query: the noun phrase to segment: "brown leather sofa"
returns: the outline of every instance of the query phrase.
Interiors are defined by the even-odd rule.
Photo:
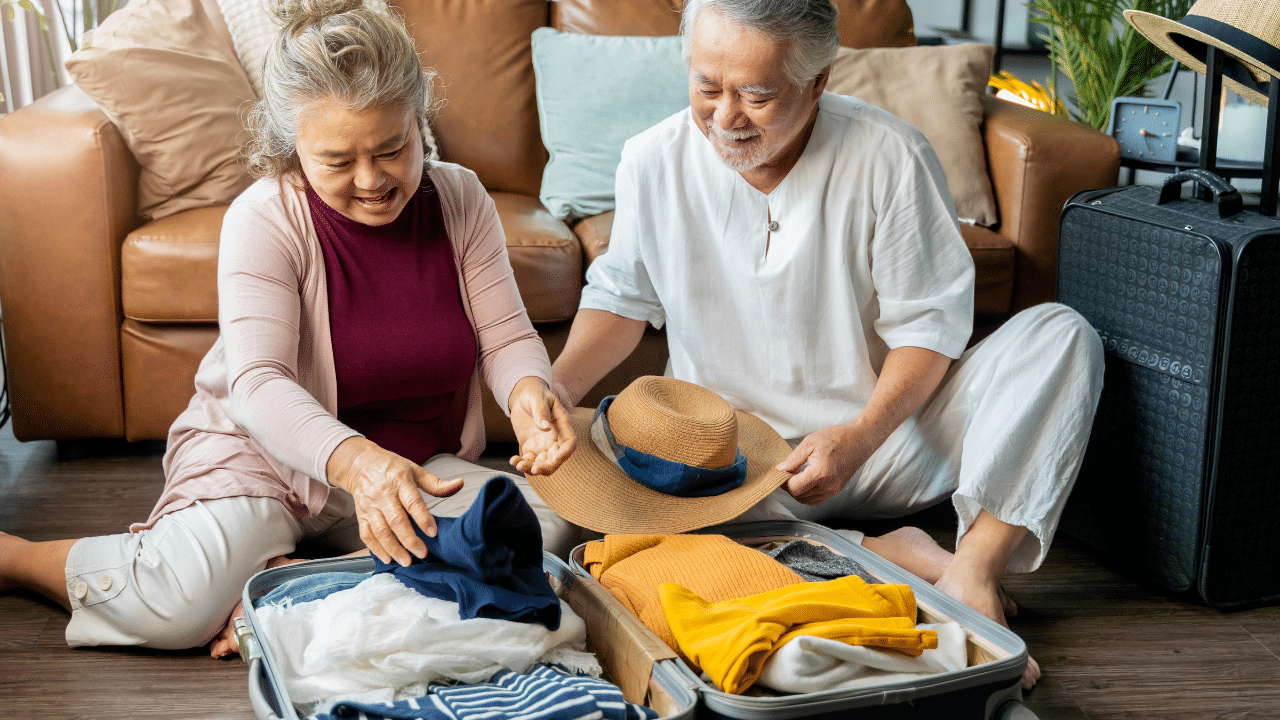
[[[137,163],[114,124],[74,85],[0,120],[0,292],[14,433],[20,440],[97,438],[160,439],[192,396],[194,371],[217,335],[216,259],[223,206],[190,210],[142,225],[136,214]],[[678,0],[403,0],[399,1],[425,62],[448,80],[434,130],[444,159],[472,168],[490,190],[501,216],[516,277],[526,306],[553,356],[562,347],[578,302],[585,264],[608,247],[611,212],[566,226],[544,210],[536,197],[547,156],[540,140],[530,48],[530,32],[546,24],[563,31],[605,35],[672,35],[678,31]],[[1054,296],[1058,216],[1065,199],[1078,190],[1116,184],[1119,152],[1111,138],[1076,123],[987,97],[983,135],[1001,223],[995,230],[963,226],[977,266],[977,310],[987,323]],[[903,0],[839,0],[841,44],[858,47],[914,45],[911,12]],[[662,372],[667,354],[662,334],[651,331],[635,354],[597,387],[586,403],[617,390],[637,374]],[[490,439],[511,439],[510,427],[487,398]]]

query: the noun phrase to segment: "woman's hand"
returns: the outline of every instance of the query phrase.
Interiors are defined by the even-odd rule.
[[[510,396],[508,404],[512,426],[520,446],[520,454],[511,458],[510,463],[523,473],[536,475],[553,473],[572,453],[576,446],[576,439],[566,409],[542,380],[535,377],[525,377],[517,383]]]
[[[418,490],[437,497],[447,497],[463,487],[462,480],[443,481],[409,460],[382,448],[363,437],[353,436],[340,443],[328,460],[326,471],[330,484],[348,491],[354,500],[362,540],[373,554],[384,563],[394,561],[403,566],[411,565],[413,555],[422,559],[426,554],[426,544],[415,533],[410,517],[431,538],[437,534],[436,524]]]

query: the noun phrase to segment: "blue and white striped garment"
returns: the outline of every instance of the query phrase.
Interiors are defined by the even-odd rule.
[[[571,674],[552,666],[536,665],[527,675],[506,670],[498,671],[487,683],[455,685],[433,685],[429,694],[422,697],[382,703],[336,702],[328,712],[312,716],[308,720],[379,720],[383,718],[409,720],[655,720],[658,714],[649,708],[627,702],[618,687],[602,679]]]

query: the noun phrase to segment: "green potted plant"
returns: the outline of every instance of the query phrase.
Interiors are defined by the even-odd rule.
[[[1058,106],[1056,112],[1105,132],[1108,127],[1112,101],[1119,96],[1146,96],[1146,86],[1152,80],[1168,73],[1172,65],[1172,58],[1147,40],[1125,20],[1122,13],[1127,9],[1141,10],[1172,18],[1184,18],[1194,0],[1027,0],[1033,20],[1045,28],[1038,36],[1046,43],[1051,63],[1055,70],[1048,79],[1048,91],[1053,98],[1059,98],[1057,79],[1059,71],[1072,81],[1075,95],[1067,98],[1073,108]]]

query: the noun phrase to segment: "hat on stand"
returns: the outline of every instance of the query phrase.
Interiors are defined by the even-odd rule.
[[[1273,0],[1198,0],[1180,22],[1144,11],[1124,10],[1124,16],[1136,29],[1156,46],[1186,66],[1202,74],[1206,74],[1206,59],[1209,45],[1218,48],[1227,56],[1223,75],[1226,86],[1251,101],[1265,106],[1267,102],[1267,86],[1272,77],[1280,77],[1280,5]]]
[[[574,453],[552,474],[527,476],[534,490],[559,516],[593,531],[621,534],[676,534],[733,520],[786,482],[792,476],[774,468],[792,452],[789,444],[765,422],[752,414],[732,408],[722,397],[707,388],[672,378],[644,375],[615,395],[604,399],[598,408],[573,408],[569,419],[578,439]]]

